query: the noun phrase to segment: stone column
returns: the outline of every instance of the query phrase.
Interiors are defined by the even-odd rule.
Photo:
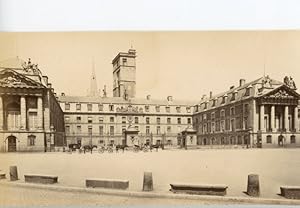
[[[43,102],[42,97],[37,97],[37,117],[38,125],[38,129],[43,129]]]
[[[289,131],[289,125],[288,114],[288,110],[289,110],[288,106],[285,106],[284,109],[284,129],[287,131]]]
[[[273,133],[275,130],[275,107],[273,104],[271,107],[270,122],[270,126]]]
[[[23,96],[21,96],[20,101],[21,121],[21,129],[25,130],[26,128],[26,120],[27,122],[26,116],[27,118],[26,113],[26,98]]]
[[[0,130],[3,130],[3,126],[4,124],[3,120],[4,116],[3,113],[4,115],[3,106],[3,100],[1,95],[0,97]]]
[[[261,131],[265,131],[264,118],[264,105],[261,105],[260,108],[260,129]]]
[[[297,105],[294,109],[294,127],[295,131],[299,131],[299,124],[298,113],[298,109]]]

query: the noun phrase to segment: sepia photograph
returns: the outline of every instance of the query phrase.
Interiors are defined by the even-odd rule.
[[[0,32],[0,207],[62,206],[145,206],[163,205],[167,206],[238,205],[300,205],[300,30],[211,30],[207,31],[86,31]]]

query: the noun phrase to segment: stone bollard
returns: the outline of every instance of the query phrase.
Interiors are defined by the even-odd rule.
[[[259,197],[260,193],[259,176],[260,175],[255,174],[252,174],[248,175],[247,194],[250,196],[257,197]]]
[[[153,191],[153,183],[152,172],[144,172],[143,187],[143,191]]]
[[[17,166],[10,166],[10,181],[14,181],[18,180],[18,177]]]

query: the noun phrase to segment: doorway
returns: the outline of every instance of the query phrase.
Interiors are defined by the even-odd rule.
[[[16,152],[16,137],[14,136],[10,136],[7,138],[8,142],[8,152]]]

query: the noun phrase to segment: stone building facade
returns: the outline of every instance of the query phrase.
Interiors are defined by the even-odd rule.
[[[170,96],[167,100],[161,100],[151,99],[148,95],[148,99],[142,99],[134,98],[126,100],[120,97],[76,97],[63,95],[59,97],[61,106],[64,111],[66,136],[68,144],[79,143],[83,145],[93,144],[94,145],[121,144],[125,144],[125,132],[131,124],[138,132],[138,144],[144,144],[151,141],[154,144],[160,144],[163,142],[167,145],[177,145],[178,141],[178,134],[192,124],[192,114],[193,110],[192,103],[189,105],[185,102],[172,100]]]
[[[226,92],[214,96],[210,92],[210,97],[201,99],[201,102],[195,105],[193,117],[194,128],[197,130],[197,135],[198,145],[219,146],[227,146],[229,145],[249,147],[293,147],[300,146],[299,105],[299,95],[296,91],[295,84],[291,79],[292,84],[284,83],[264,76],[254,81],[247,83],[242,78],[238,87],[232,87]]]
[[[26,62],[18,58],[9,59],[0,63],[0,151],[3,152],[26,151],[50,151],[50,150],[64,145],[64,125],[63,112],[61,109],[53,89],[51,83],[48,83],[48,77],[43,75],[36,64],[32,64],[30,60]]]

